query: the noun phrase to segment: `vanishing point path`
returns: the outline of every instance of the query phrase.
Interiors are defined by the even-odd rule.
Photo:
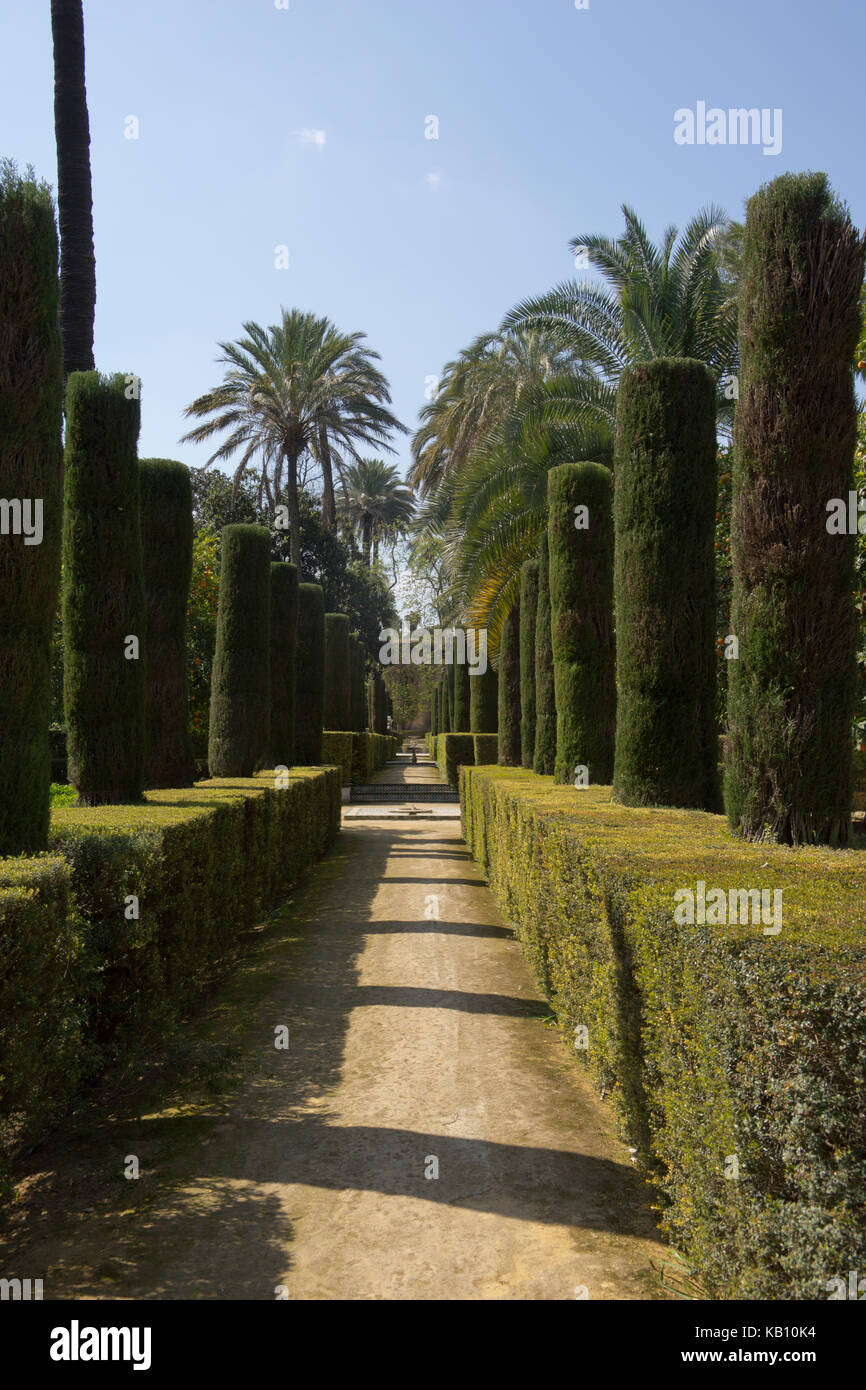
[[[645,1188],[613,1131],[613,1120],[555,1031],[521,954],[462,841],[454,807],[431,807],[424,818],[363,805],[346,809],[340,840],[216,997],[206,1025],[212,1038],[238,1040],[248,1067],[220,1101],[180,1098],[150,1114],[114,1117],[47,1144],[27,1161],[14,1263],[44,1278],[45,1298],[386,1299],[653,1299],[664,1297],[649,1261],[663,1258]],[[438,779],[437,769],[422,765],[385,776]],[[137,1155],[141,1176],[123,1179],[127,1156]],[[279,1027],[288,1028],[288,1048],[273,1045]]]

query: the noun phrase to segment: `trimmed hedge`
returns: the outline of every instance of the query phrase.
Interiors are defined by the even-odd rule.
[[[722,816],[697,811],[626,808],[610,802],[608,788],[567,789],[522,770],[465,768],[461,778],[464,837],[485,870],[572,1047],[580,1027],[588,1029],[588,1051],[579,1051],[598,1083],[612,1090],[624,1131],[664,1200],[663,1227],[693,1265],[709,1298],[824,1299],[827,1279],[866,1267],[866,948],[864,937],[866,855],[855,851],[797,850],[732,841]],[[701,881],[712,888],[782,890],[782,931],[766,936],[762,926],[678,925],[675,894]],[[729,1178],[735,1156],[740,1176]]]
[[[616,602],[616,674],[618,698],[613,796],[626,804],[692,807],[715,811],[722,809],[717,769],[715,524],[717,491],[715,383],[705,365],[688,358],[657,358],[626,370],[618,388],[615,456]]]
[[[520,604],[518,599],[511,609],[502,629],[500,640],[498,676],[498,712],[499,758],[501,764],[517,766],[521,764],[520,650]]]
[[[346,731],[351,729],[351,689],[349,620],[345,614],[325,613],[325,661],[323,721],[326,729]]]
[[[349,642],[350,650],[350,677],[351,681],[350,702],[350,726],[354,732],[364,732],[368,726],[368,716],[366,694],[366,659],[362,644],[355,638],[350,636]]]
[[[474,764],[480,766],[498,764],[498,734],[477,734],[473,736],[474,752]]]
[[[556,755],[556,729],[557,723],[551,625],[549,574],[549,547],[546,526],[540,536],[538,566],[538,591],[535,636],[535,673],[536,679],[535,702],[536,725],[533,764],[534,771],[540,774],[553,775]]]
[[[271,623],[270,532],[263,526],[239,524],[223,527],[217,631],[212,673],[208,753],[211,777],[249,777],[268,763],[270,750],[271,678],[270,667]]]
[[[287,787],[275,789],[272,774],[149,793],[140,805],[93,808],[56,808],[53,814],[51,858],[0,861],[0,1158],[7,1159],[25,1139],[35,1140],[48,1118],[69,1103],[78,1085],[131,1057],[146,1055],[243,952],[243,934],[286,897],[293,884],[331,844],[340,827],[341,799],[337,771],[294,771]]]
[[[189,786],[195,781],[196,767],[189,732],[189,704],[186,636],[189,591],[192,572],[193,531],[192,492],[189,468],[180,462],[164,459],[139,460],[143,568],[146,608],[147,657],[145,670],[146,728],[145,785],[152,788]]]
[[[519,653],[520,671],[521,741],[521,759],[523,767],[532,768],[534,763],[536,713],[536,682],[535,649],[538,596],[539,568],[538,560],[527,560],[521,568]]]
[[[751,839],[771,838],[783,843],[847,843],[852,799],[850,742],[856,690],[857,617],[853,603],[856,536],[831,533],[828,505],[839,498],[847,513],[856,440],[856,401],[851,367],[860,331],[860,294],[864,264],[864,242],[831,192],[825,174],[785,175],[765,186],[749,200],[744,234],[740,318],[740,400],[735,419],[731,545],[733,573],[732,631],[739,638],[739,659],[729,662],[726,803],[730,824]]]
[[[475,762],[475,735],[462,733],[447,733],[438,736],[432,742],[431,755],[440,772],[452,786],[457,787],[459,783],[459,771],[461,766],[472,766]]]
[[[324,591],[320,586],[301,582],[298,589],[299,608],[296,668],[295,758],[298,765],[319,765],[322,761],[322,736],[324,725],[324,655],[325,651],[324,608]]]
[[[397,740],[390,736],[384,736],[365,731],[359,732],[325,731],[322,737],[322,765],[334,765],[340,768],[343,786],[366,783],[376,771],[383,767],[388,760],[393,758],[396,752]]]
[[[270,670],[271,674],[270,735],[270,763],[272,767],[284,766],[291,768],[295,762],[295,724],[296,668],[298,630],[298,571],[296,566],[289,563],[271,562],[270,571],[271,596]]]
[[[0,855],[37,851],[46,845],[49,825],[50,754],[48,732],[51,715],[51,639],[59,590],[63,468],[61,432],[63,387],[58,312],[58,242],[53,202],[48,186],[17,175],[13,167],[0,168],[0,492],[5,534],[0,530],[0,734]],[[24,524],[30,528],[32,541],[41,536],[38,544],[25,543]]]
[[[94,371],[70,374],[67,385],[63,535],[63,581],[64,699],[70,782],[76,787],[81,805],[135,802],[141,798],[144,785],[146,741],[145,700],[146,664],[146,612],[140,518],[140,484],[136,449],[140,425],[140,401],[127,395],[127,380],[121,373],[107,378]],[[127,639],[137,638],[139,653],[135,656]]]
[[[557,729],[554,780],[558,783],[574,783],[576,766],[586,766],[592,784],[609,784],[613,770],[616,723],[616,661],[613,620],[613,549],[612,474],[597,463],[583,462],[556,466],[548,472],[548,519],[549,583]],[[586,509],[587,517],[577,514],[580,508]],[[587,523],[582,529],[576,523],[585,519]]]

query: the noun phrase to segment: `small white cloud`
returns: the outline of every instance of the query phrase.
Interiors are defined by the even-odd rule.
[[[301,144],[306,144],[313,145],[318,149],[322,149],[326,143],[326,131],[317,129],[304,129],[297,132],[298,137]]]
[[[437,172],[429,172],[426,176],[427,185],[434,189],[439,187],[441,183],[441,173]]]

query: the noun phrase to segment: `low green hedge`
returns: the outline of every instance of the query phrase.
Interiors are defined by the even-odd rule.
[[[432,736],[428,749],[433,760],[437,765],[440,772],[452,786],[458,787],[460,766],[475,764],[475,746],[474,741],[476,737],[494,738],[498,736],[477,736],[470,733],[444,733]]]
[[[493,765],[498,764],[498,734],[491,734],[477,734],[473,736],[474,744],[474,762],[476,766]]]
[[[288,895],[290,888],[333,841],[340,827],[341,797],[337,770],[296,768],[286,787],[275,786],[274,773],[201,783],[190,789],[148,791],[142,804],[92,808],[56,807],[52,814],[51,857],[0,861],[0,1159],[8,1156],[25,1135],[38,1133],[48,1114],[57,1112],[80,1084],[164,1036],[203,991],[230,968],[241,952],[241,935]]]
[[[394,736],[375,734],[368,731],[361,733],[325,731],[322,737],[322,762],[326,765],[337,765],[341,770],[342,785],[367,783],[371,776],[396,755],[397,741]]]
[[[567,788],[521,769],[464,768],[460,778],[464,833],[523,944],[561,1027],[573,1044],[589,1040],[583,1057],[600,1085],[612,1091],[625,1133],[662,1196],[664,1228],[692,1263],[709,1297],[782,1300],[826,1297],[827,1281],[866,1267],[866,852],[747,844],[731,837],[723,817],[702,812],[612,805],[608,787]],[[782,889],[782,930],[765,935],[763,926],[678,925],[674,893],[699,883],[723,889]]]

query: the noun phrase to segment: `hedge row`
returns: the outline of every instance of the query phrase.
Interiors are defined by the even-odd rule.
[[[330,731],[325,731],[322,736],[322,765],[337,765],[341,770],[342,785],[366,783],[374,772],[382,768],[389,759],[393,759],[398,742],[393,736],[376,734],[368,731],[359,733]]]
[[[241,935],[288,895],[290,887],[332,843],[340,826],[340,784],[336,771],[295,769],[286,788],[275,788],[273,774],[149,793],[141,805],[94,808],[56,808],[53,815],[50,857],[0,861],[0,1164],[24,1139],[32,1139],[72,1098],[80,1084],[160,1039],[199,995],[230,968],[241,952]]]
[[[866,856],[859,852],[758,845],[733,841],[721,816],[698,811],[632,808],[611,804],[609,788],[566,789],[520,769],[465,769],[460,780],[465,835],[521,940],[564,1033],[579,1046],[598,1083],[612,1089],[625,1132],[663,1196],[665,1229],[691,1262],[710,1298],[825,1299],[828,1280],[866,1267],[866,949],[863,938]],[[674,892],[689,887],[697,897],[699,880],[709,888],[782,890],[782,932],[764,935],[764,926],[677,925]]]
[[[452,786],[458,787],[459,771],[462,766],[496,764],[498,760],[499,736],[495,734],[448,733],[428,738],[428,751],[441,772]]]

